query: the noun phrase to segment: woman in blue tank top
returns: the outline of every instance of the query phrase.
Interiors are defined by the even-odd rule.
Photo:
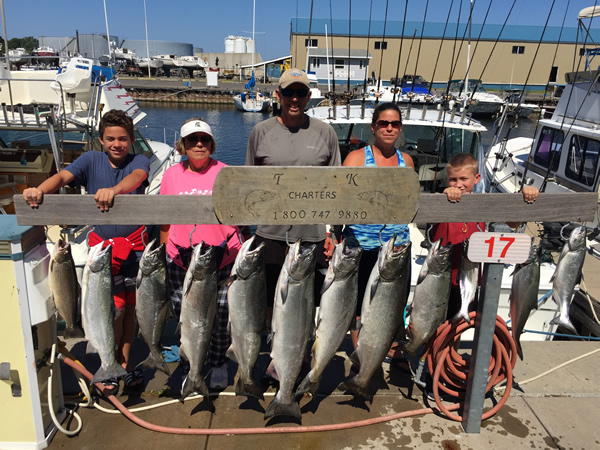
[[[414,164],[411,156],[396,149],[394,145],[402,129],[401,111],[395,103],[382,103],[374,110],[371,127],[375,140],[373,145],[351,152],[343,162],[343,166],[354,167],[410,167],[414,169]],[[378,253],[381,243],[385,243],[396,233],[396,245],[402,245],[410,242],[409,228],[406,224],[372,224],[366,225],[347,225],[343,231],[343,235],[350,247],[362,247],[364,251],[360,262],[358,276],[358,295],[357,316],[360,315],[364,293],[371,272],[377,260]],[[358,332],[353,330],[352,335],[353,346],[357,346]]]

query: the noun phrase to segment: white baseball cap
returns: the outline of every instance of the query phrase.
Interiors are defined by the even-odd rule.
[[[180,132],[181,138],[184,138],[194,133],[201,132],[205,133],[209,135],[214,139],[211,128],[205,121],[199,120],[195,120],[186,123],[182,126]]]

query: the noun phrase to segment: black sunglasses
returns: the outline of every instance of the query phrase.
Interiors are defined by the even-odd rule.
[[[376,126],[381,129],[384,128],[388,128],[389,124],[390,125],[395,129],[399,129],[402,123],[398,120],[391,121],[383,120],[379,120],[376,122]]]
[[[285,97],[291,97],[295,95],[300,98],[303,98],[309,95],[309,90],[304,88],[305,89],[297,89],[285,88],[280,90],[280,93]]]
[[[194,134],[190,135],[185,138],[189,143],[194,144],[198,142],[199,139],[203,144],[207,144],[212,142],[212,137],[208,135],[201,135]]]

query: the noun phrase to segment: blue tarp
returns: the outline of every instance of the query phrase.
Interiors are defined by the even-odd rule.
[[[249,81],[245,86],[246,89],[251,90],[255,85],[255,80],[254,71],[252,71],[251,79]]]

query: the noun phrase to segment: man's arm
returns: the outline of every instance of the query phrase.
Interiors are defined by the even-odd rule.
[[[38,207],[43,200],[44,194],[52,194],[62,187],[70,183],[74,180],[74,175],[70,172],[66,170],[62,170],[46,180],[36,188],[28,188],[23,191],[23,196],[26,202],[32,207]]]
[[[135,169],[132,173],[128,175],[119,183],[115,187],[99,189],[94,196],[97,207],[103,212],[108,211],[114,200],[115,195],[123,194],[127,194],[138,188],[148,177],[148,173],[142,169]]]

